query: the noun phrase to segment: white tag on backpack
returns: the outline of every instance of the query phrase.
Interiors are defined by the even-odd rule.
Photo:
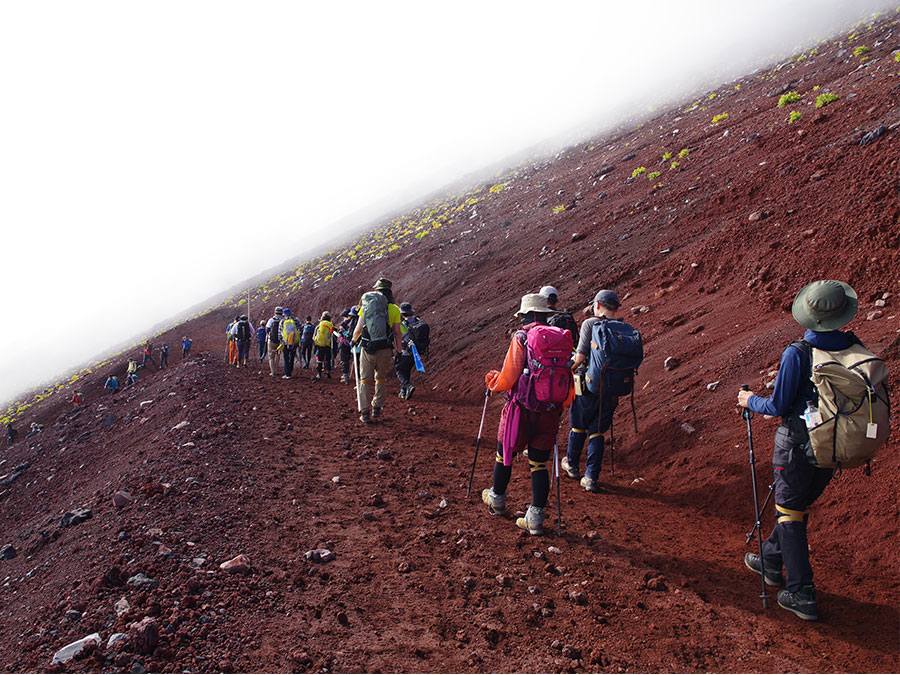
[[[868,423],[867,425],[866,438],[873,439],[877,438],[877,429],[878,425],[875,423]]]

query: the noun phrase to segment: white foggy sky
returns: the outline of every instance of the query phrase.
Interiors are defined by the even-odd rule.
[[[790,52],[893,3],[882,0],[810,0],[587,2],[189,2],[19,2],[0,3],[0,284],[4,300],[0,338],[0,401],[82,364],[93,355],[335,234],[329,224],[359,209],[430,189],[588,121],[606,124],[610,110],[632,101],[635,111],[660,94],[683,95],[712,78],[744,74],[757,59]]]

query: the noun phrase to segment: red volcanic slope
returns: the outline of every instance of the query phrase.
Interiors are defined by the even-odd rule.
[[[823,277],[848,280],[860,294],[860,316],[850,325],[871,348],[887,357],[897,387],[898,361],[898,107],[897,26],[892,16],[794,61],[710,91],[699,102],[518,168],[499,180],[506,186],[431,235],[310,290],[271,299],[305,314],[348,307],[381,274],[393,279],[400,300],[411,300],[435,331],[430,373],[410,402],[399,401],[391,381],[385,423],[369,428],[356,423],[352,390],[335,380],[272,379],[261,367],[239,372],[224,365],[222,330],[235,309],[220,309],[163,335],[172,345],[183,332],[195,338],[193,354],[111,399],[101,395],[103,373],[83,385],[89,404],[71,415],[59,394],[32,408],[23,422],[42,421],[44,434],[4,451],[0,474],[27,463],[19,479],[0,489],[0,545],[12,543],[19,555],[0,564],[0,668],[5,671],[48,670],[56,649],[96,631],[103,644],[65,671],[461,671],[896,672],[898,668],[898,429],[867,477],[857,469],[835,480],[812,511],[810,541],[823,620],[810,625],[773,606],[761,609],[758,580],[741,564],[752,511],[745,427],[732,406],[741,382],[759,390],[771,379],[783,346],[801,333],[786,310],[802,284]],[[571,309],[585,306],[599,287],[613,287],[625,298],[624,313],[645,335],[647,359],[639,378],[640,433],[634,434],[624,410],[616,418],[616,473],[603,475],[604,494],[590,496],[571,480],[562,482],[563,537],[529,538],[464,494],[482,402],[482,373],[501,362],[518,297],[551,282]],[[474,488],[488,486],[500,399],[492,399]],[[770,474],[772,422],[753,420],[762,494]],[[519,461],[509,493],[515,507],[529,498],[527,468]],[[225,574],[218,565],[240,553],[250,558],[251,574]],[[90,506],[91,520],[59,528],[64,511]],[[136,639],[135,623],[144,620],[159,630],[158,642]],[[320,546],[335,552],[334,562],[313,564],[303,554]],[[158,582],[153,589],[121,584],[139,572]],[[777,95],[791,89],[804,97],[779,109]],[[862,134],[884,125],[888,133],[861,147]],[[120,510],[111,499],[122,488],[135,499]],[[825,91],[841,97],[818,110],[811,104]],[[130,636],[110,649],[105,641],[118,630]],[[113,606],[122,597],[131,607],[119,616]],[[670,372],[662,367],[669,355],[682,363]]]

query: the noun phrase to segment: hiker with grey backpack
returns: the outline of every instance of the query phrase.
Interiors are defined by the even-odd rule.
[[[416,357],[414,350],[419,354],[420,358],[427,355],[430,344],[430,325],[415,315],[411,303],[404,302],[399,305],[402,318],[402,326],[404,330],[402,338],[402,351],[395,359],[395,370],[400,383],[399,398],[406,400],[410,399],[415,388],[411,382],[412,371],[416,364]]]
[[[633,395],[634,377],[643,359],[643,348],[640,333],[627,323],[614,317],[621,304],[616,292],[604,288],[595,295],[592,306],[594,315],[583,322],[572,366],[574,374],[576,396],[570,411],[571,430],[569,434],[566,458],[562,462],[562,469],[571,479],[578,479],[581,454],[587,442],[587,455],[584,474],[579,483],[587,492],[598,493],[601,489],[598,482],[605,450],[605,433],[611,430],[613,417],[621,396]]]
[[[761,397],[748,390],[738,391],[738,405],[750,412],[783,419],[775,434],[773,460],[776,525],[759,549],[761,554],[745,553],[744,564],[771,586],[786,586],[776,594],[779,606],[810,622],[819,619],[807,538],[808,511],[838,471],[866,465],[888,438],[890,413],[885,362],[864,348],[854,333],[839,330],[855,316],[858,306],[857,293],[846,283],[825,279],[803,287],[791,305],[794,319],[807,329],[801,340],[790,343],[783,353],[771,398]]]
[[[394,302],[391,281],[380,277],[372,290],[364,294],[359,302],[358,319],[351,342],[355,345],[360,344],[363,348],[356,356],[357,398],[360,421],[367,425],[383,415],[387,378],[393,364],[392,356],[395,350],[399,354],[402,350],[401,318],[400,309]]]

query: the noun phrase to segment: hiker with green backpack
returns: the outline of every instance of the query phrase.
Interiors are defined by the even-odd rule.
[[[791,308],[795,320],[807,329],[802,340],[790,343],[783,353],[771,398],[760,397],[748,390],[738,392],[738,405],[758,414],[783,417],[775,434],[773,459],[776,524],[758,554],[745,553],[744,564],[771,586],[786,586],[777,595],[778,605],[807,621],[817,620],[818,614],[807,540],[808,511],[838,470],[866,465],[887,439],[889,431],[889,403],[885,362],[864,348],[855,334],[838,330],[855,316],[858,306],[857,293],[846,283],[826,279],[805,286],[797,295]]]
[[[355,345],[360,344],[362,348],[356,359],[357,400],[361,423],[368,424],[375,418],[382,417],[386,391],[386,382],[393,365],[393,352],[402,353],[401,317],[400,309],[394,302],[391,281],[380,277],[372,290],[364,294],[359,302],[358,319],[351,342]]]
[[[513,455],[526,449],[531,475],[531,502],[524,517],[516,519],[516,525],[531,535],[544,535],[543,522],[550,489],[549,460],[557,445],[557,438],[561,416],[574,397],[574,391],[570,363],[573,341],[569,330],[547,325],[547,319],[552,312],[544,296],[534,293],[523,296],[516,316],[522,327],[513,335],[501,371],[491,370],[485,377],[485,385],[490,392],[507,391],[505,404],[501,413],[491,488],[483,490],[482,499],[492,515],[506,515],[506,493],[511,477]]]

